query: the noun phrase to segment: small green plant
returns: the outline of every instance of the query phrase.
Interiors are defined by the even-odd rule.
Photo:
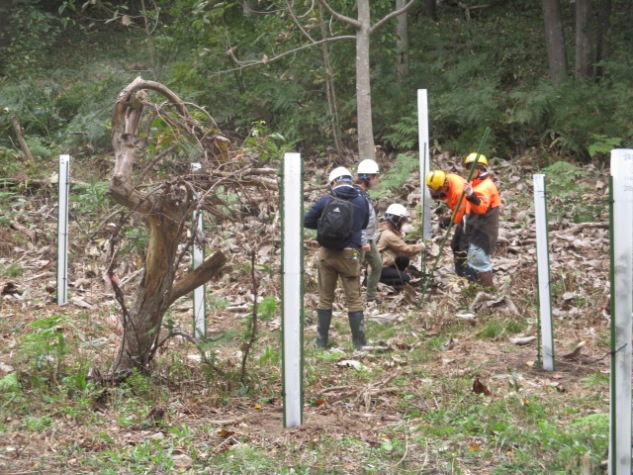
[[[259,316],[262,321],[268,321],[273,320],[278,310],[277,298],[274,296],[266,296],[258,305]]]
[[[483,329],[478,332],[477,336],[484,339],[494,340],[498,339],[503,332],[503,327],[500,322],[496,320],[491,321],[487,322]]]
[[[109,186],[109,182],[105,181],[96,181],[88,184],[78,184],[73,187],[73,193],[70,194],[71,202],[75,204],[74,209],[79,215],[85,215],[93,217],[102,214],[111,205],[107,193]]]
[[[609,376],[601,373],[593,373],[581,379],[583,383],[587,388],[596,387],[604,387],[604,388],[608,387],[610,379]]]
[[[279,133],[272,132],[264,120],[255,121],[249,134],[244,143],[244,147],[253,153],[260,162],[278,161],[284,155],[287,146],[285,137]]]
[[[22,341],[19,349],[19,353],[25,361],[33,362],[37,370],[41,371],[47,369],[51,370],[54,377],[62,367],[64,357],[67,353],[66,339],[64,334],[70,329],[74,332],[79,333],[69,316],[58,314],[46,318],[34,321],[28,325],[29,332]]]
[[[266,363],[271,364],[278,364],[281,360],[281,355],[277,349],[271,346],[267,346],[262,354],[258,359],[258,364],[262,364]]]
[[[150,399],[155,397],[156,393],[153,381],[150,377],[142,374],[137,369],[133,369],[130,375],[125,380],[122,387],[129,389],[131,393],[137,397]]]
[[[138,227],[134,227],[126,228],[123,234],[124,234],[125,240],[120,252],[124,256],[136,251],[141,256],[149,243],[149,238],[147,228],[140,226]]]
[[[14,392],[18,392],[20,388],[17,376],[17,372],[13,372],[8,374],[2,378],[0,378],[0,392],[7,394]]]
[[[47,429],[52,425],[52,421],[51,417],[47,416],[40,417],[28,416],[25,421],[25,429],[36,432],[42,432]]]
[[[0,266],[0,275],[5,276],[11,278],[15,278],[20,276],[23,274],[23,270],[21,266],[17,263],[13,263],[5,267],[4,265]]]

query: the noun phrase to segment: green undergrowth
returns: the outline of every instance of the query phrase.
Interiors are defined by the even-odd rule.
[[[364,355],[352,351],[346,318],[335,317],[331,331],[332,347],[324,350],[312,346],[313,332],[306,329],[304,363],[304,418],[308,423],[322,416],[329,422],[320,429],[283,429],[281,357],[278,332],[262,330],[243,379],[235,353],[244,336],[234,331],[211,338],[201,347],[212,356],[201,364],[188,357],[200,350],[181,340],[160,356],[150,374],[133,373],[116,384],[94,375],[95,367],[105,374],[110,361],[88,343],[97,325],[89,318],[58,314],[23,325],[0,322],[0,330],[16,342],[10,351],[5,338],[0,350],[17,369],[0,379],[0,437],[56,438],[59,442],[55,453],[31,454],[30,466],[51,473],[68,462],[77,473],[124,474],[158,473],[313,474],[361,473],[366,474],[414,473],[463,474],[577,474],[588,459],[594,473],[598,473],[608,447],[608,376],[594,372],[578,378],[582,390],[569,393],[556,386],[538,386],[509,362],[506,370],[484,379],[484,362],[475,360],[455,368],[453,343],[470,340],[477,344],[498,344],[509,357],[515,349],[506,339],[526,329],[516,319],[482,314],[475,325],[440,314],[435,317],[446,320],[437,333],[421,328],[425,311],[412,309],[402,321],[386,324],[368,320],[367,332],[372,342],[392,348]],[[255,423],[266,416],[279,428],[263,435]],[[215,420],[250,415],[243,422],[223,426]],[[474,392],[473,380],[480,378],[489,394]],[[275,311],[274,304],[264,304],[263,315]],[[358,360],[360,367],[342,363]]]

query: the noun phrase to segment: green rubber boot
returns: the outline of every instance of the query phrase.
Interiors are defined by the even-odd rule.
[[[366,340],[364,328],[364,315],[362,310],[360,311],[349,312],[348,315],[349,323],[352,334],[352,339],[355,350],[359,350],[363,348],[362,347],[366,345]]]
[[[317,315],[318,319],[317,328],[317,335],[315,341],[316,346],[323,348],[327,348],[328,338],[328,333],[331,321],[332,315],[332,311],[323,309],[317,309]]]

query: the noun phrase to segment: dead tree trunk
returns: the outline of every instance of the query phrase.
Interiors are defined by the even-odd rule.
[[[119,94],[114,111],[112,141],[115,157],[115,166],[109,192],[116,202],[146,217],[149,228],[149,243],[146,251],[144,273],[138,288],[133,306],[123,320],[123,335],[117,358],[112,368],[113,372],[137,368],[145,371],[155,352],[164,314],[169,307],[176,299],[211,279],[222,267],[226,260],[221,253],[216,253],[179,283],[174,283],[178,262],[178,246],[181,241],[187,219],[192,210],[193,196],[191,190],[176,180],[153,188],[154,191],[140,191],[133,181],[134,164],[146,140],[139,138],[139,128],[144,111],[149,103],[147,90],[162,94],[186,124],[189,119],[184,103],[171,91],[159,83],[144,80],[138,77]]]
[[[19,144],[21,149],[24,154],[26,159],[30,162],[34,161],[30,149],[24,137],[24,133],[20,125],[19,120],[17,116],[13,115],[12,118],[12,124]]]

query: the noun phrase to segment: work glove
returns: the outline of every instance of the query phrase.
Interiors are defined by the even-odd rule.
[[[440,220],[439,225],[440,229],[447,229],[449,226],[451,222],[451,218],[449,217],[447,217]]]

